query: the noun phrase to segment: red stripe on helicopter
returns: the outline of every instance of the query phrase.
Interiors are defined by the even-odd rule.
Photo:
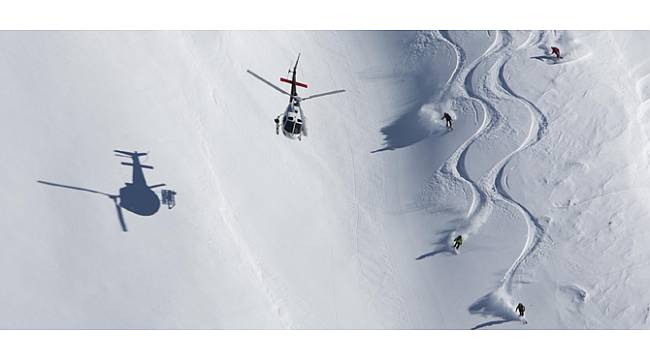
[[[305,87],[303,88],[308,88],[308,85],[300,82],[295,81],[296,86]],[[280,78],[280,81],[292,84],[293,82],[294,81],[284,78]]]

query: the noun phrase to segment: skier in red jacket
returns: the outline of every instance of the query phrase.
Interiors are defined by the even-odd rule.
[[[551,46],[551,51],[553,55],[555,55],[557,59],[561,59],[563,57],[561,57],[559,48],[553,46],[552,48]]]

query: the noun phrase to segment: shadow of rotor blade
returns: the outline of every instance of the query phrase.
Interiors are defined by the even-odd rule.
[[[84,191],[103,195],[111,197],[113,195],[106,193],[90,189],[72,186],[60,184],[44,181],[38,180],[37,182],[42,184],[59,187],[75,190]]]
[[[119,221],[123,231],[126,232],[128,231],[123,215],[122,209],[117,202],[117,196],[110,196],[113,200],[115,205]]]

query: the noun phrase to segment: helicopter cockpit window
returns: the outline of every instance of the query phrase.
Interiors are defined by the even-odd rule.
[[[294,122],[292,121],[286,121],[284,125],[284,130],[289,133],[293,133]]]
[[[302,122],[286,121],[284,125],[284,131],[291,134],[300,134],[301,132]]]

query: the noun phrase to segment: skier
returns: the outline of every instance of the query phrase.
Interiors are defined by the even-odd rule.
[[[519,312],[519,316],[522,317],[524,317],[525,307],[522,303],[519,303],[516,308],[515,310]]]
[[[279,116],[274,119],[274,120],[276,127],[276,135],[279,135]]]
[[[446,128],[450,130],[453,130],[452,125],[452,120],[451,116],[447,113],[445,112],[443,115],[442,119],[446,121]]]
[[[458,251],[463,242],[463,239],[461,235],[460,235],[456,237],[453,242],[453,247]]]
[[[559,48],[553,46],[552,48],[551,46],[551,51],[553,55],[555,55],[557,59],[562,59]]]

